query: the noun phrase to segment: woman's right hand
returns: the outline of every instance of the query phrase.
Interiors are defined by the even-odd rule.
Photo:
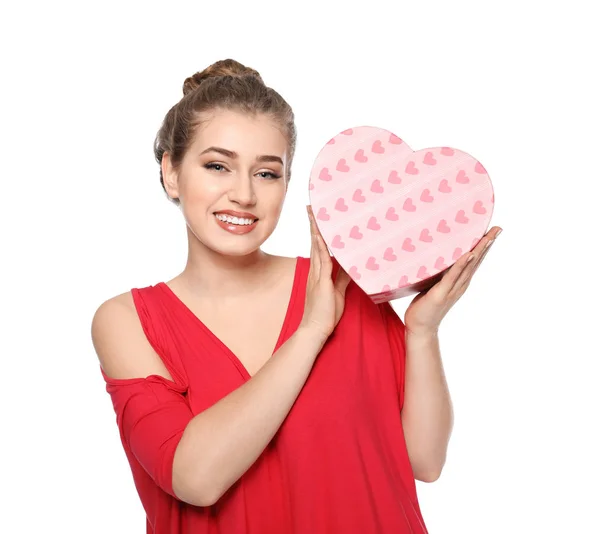
[[[351,278],[340,266],[335,282],[332,279],[332,260],[326,245],[316,223],[311,207],[307,206],[311,232],[311,244],[310,267],[307,283],[304,314],[299,327],[306,327],[313,330],[325,340],[329,337],[337,325],[342,315],[344,308],[346,290]]]

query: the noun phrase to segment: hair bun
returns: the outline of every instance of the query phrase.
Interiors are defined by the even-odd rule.
[[[244,65],[232,59],[219,60],[200,72],[197,72],[193,75],[185,79],[183,86],[183,92],[184,96],[198,88],[202,82],[208,78],[229,76],[231,77],[254,76],[262,83],[264,83],[258,71]]]

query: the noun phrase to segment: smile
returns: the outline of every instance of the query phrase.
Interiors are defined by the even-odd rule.
[[[242,218],[218,213],[214,215],[220,221],[231,224],[243,226],[246,225],[251,225],[258,219]]]
[[[218,226],[225,231],[231,234],[238,235],[244,235],[250,233],[257,227],[258,219],[249,218],[232,216],[232,215],[220,213],[215,213],[215,220]]]

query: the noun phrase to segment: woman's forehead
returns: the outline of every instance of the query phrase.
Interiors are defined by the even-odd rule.
[[[202,152],[213,146],[235,153],[240,157],[255,157],[259,155],[276,155],[281,157],[286,152],[287,144],[285,137],[274,121],[265,115],[251,116],[233,112],[222,112],[211,117],[201,124],[197,130],[193,144],[195,149]]]

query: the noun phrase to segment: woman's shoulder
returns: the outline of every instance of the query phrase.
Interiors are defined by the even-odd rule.
[[[96,309],[94,315],[93,320],[99,317],[113,317],[115,316],[121,318],[125,315],[129,315],[133,312],[135,312],[135,308],[133,296],[131,291],[126,291],[128,292],[121,293],[111,297],[102,302]]]
[[[132,290],[108,298],[97,308],[92,319],[91,330],[92,341],[101,367],[108,377],[119,379],[143,377],[153,374],[158,374],[171,380],[171,376],[149,341],[137,311]]]

